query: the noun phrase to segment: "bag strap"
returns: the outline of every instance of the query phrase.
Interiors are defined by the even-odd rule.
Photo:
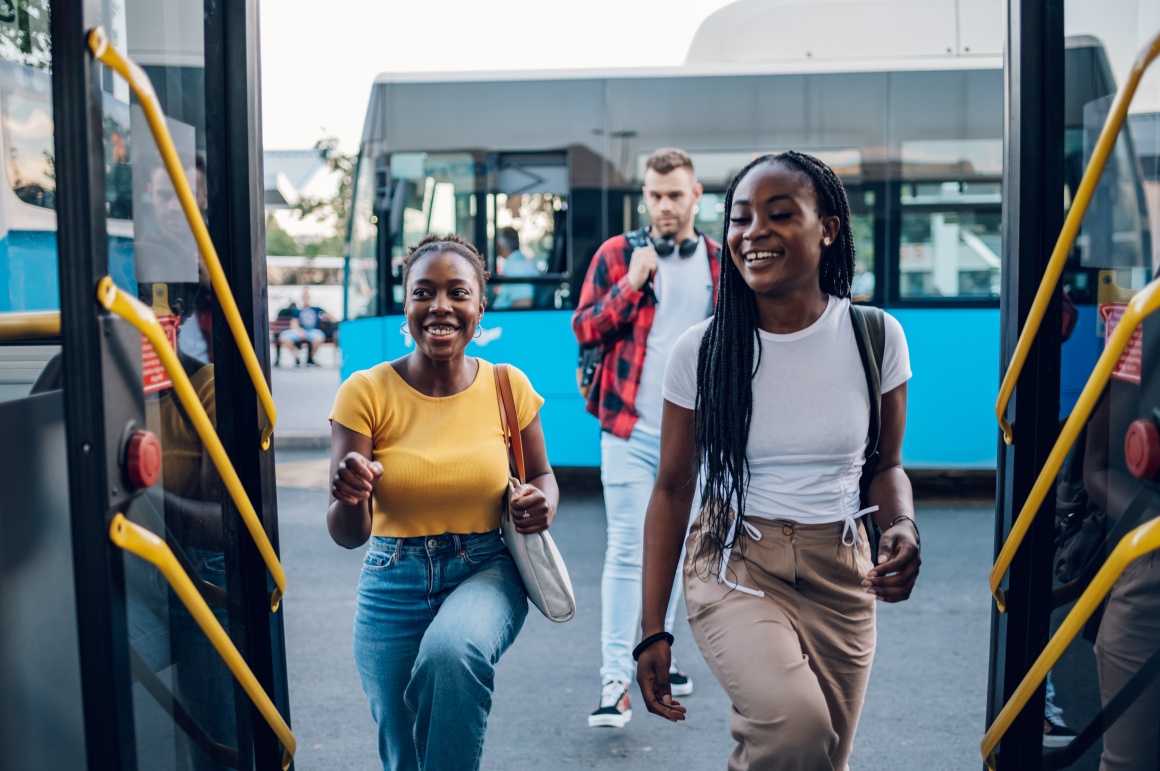
[[[525,480],[525,468],[521,434],[518,423],[518,415],[515,405],[507,364],[493,365],[500,416],[506,443],[509,451],[509,465],[513,474],[522,484]]]
[[[870,405],[870,419],[865,459],[867,468],[872,472],[877,460],[879,443],[881,435],[881,368],[884,354],[885,340],[885,326],[883,310],[872,306],[857,305],[852,303],[849,308],[854,327],[856,343],[866,376]],[[861,481],[862,497],[864,502],[873,475],[863,473]]]

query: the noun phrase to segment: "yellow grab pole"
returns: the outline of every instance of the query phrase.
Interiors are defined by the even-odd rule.
[[[98,300],[105,309],[123,318],[142,333],[150,341],[173,385],[176,395],[189,416],[197,433],[210,456],[276,584],[276,588],[271,595],[271,612],[276,611],[286,588],[285,574],[238,476],[190,380],[151,309],[115,285],[111,277],[105,276],[98,284]]]
[[[20,311],[18,312],[0,312],[0,341],[17,341],[49,337],[55,337],[60,335],[60,311]]]
[[[1093,613],[1131,562],[1144,555],[1160,549],[1160,520],[1154,520],[1132,530],[1114,549],[1089,586],[1078,600],[1048,644],[1032,666],[984,736],[981,746],[983,756],[989,768],[995,769],[994,750],[1019,713]]]
[[[166,543],[152,532],[131,522],[119,513],[114,516],[110,526],[110,538],[115,545],[155,565],[162,573],[174,591],[284,746],[283,769],[288,769],[296,749],[296,738],[209,607],[176,559]]]
[[[90,31],[88,38],[89,47],[94,57],[126,80],[139,100],[165,166],[206,266],[219,303],[264,411],[267,419],[261,438],[261,449],[268,449],[276,420],[276,411],[273,398],[242,320],[234,298],[183,168],[155,93],[148,77],[140,67],[120,54],[109,42],[102,28],[98,27]]]
[[[1147,46],[1141,50],[1124,85],[1116,95],[1070,209],[1034,300],[1024,327],[1020,334],[1010,363],[1001,384],[995,410],[1006,444],[1014,442],[1011,426],[1006,417],[1007,407],[1049,304],[1100,177],[1105,167],[1144,72],[1160,54],[1160,32]]]
[[[1046,496],[1053,488],[1056,476],[1076,438],[1088,420],[1121,355],[1127,346],[1134,332],[1144,318],[1160,307],[1160,279],[1155,279],[1132,298],[1095,366],[1060,434],[1004,544],[990,574],[990,586],[1000,612],[1006,612],[1006,601],[1000,583]]]

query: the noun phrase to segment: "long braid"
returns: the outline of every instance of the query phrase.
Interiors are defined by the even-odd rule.
[[[841,297],[850,297],[855,255],[848,200],[843,185],[831,168],[812,156],[794,151],[756,158],[733,178],[725,195],[720,282],[714,315],[703,337],[698,354],[695,417],[695,444],[697,456],[704,465],[702,499],[705,521],[704,534],[693,555],[699,576],[705,579],[719,571],[722,550],[733,546],[744,520],[750,473],[747,450],[753,411],[752,380],[760,363],[761,351],[757,306],[754,294],[733,263],[727,240],[734,194],[739,182],[754,168],[765,163],[782,163],[805,175],[815,190],[819,216],[838,216],[841,222],[838,238],[822,255],[819,273],[820,288],[825,293]]]

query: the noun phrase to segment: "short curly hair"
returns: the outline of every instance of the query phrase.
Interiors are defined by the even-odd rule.
[[[418,244],[411,246],[403,264],[403,285],[407,286],[412,268],[422,258],[430,255],[450,252],[465,258],[473,268],[479,285],[481,298],[486,297],[486,285],[491,276],[486,266],[486,260],[476,247],[468,241],[453,233],[444,235],[430,234],[423,238]]]

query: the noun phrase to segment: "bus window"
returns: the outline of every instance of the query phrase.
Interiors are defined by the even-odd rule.
[[[1151,239],[1146,200],[1141,180],[1143,175],[1132,141],[1131,133],[1126,126],[1121,131],[1093,194],[1076,242],[1081,265],[1086,268],[1152,268]],[[1083,110],[1083,147],[1084,169],[1089,163],[1094,147],[1108,115],[1114,94],[1085,103]],[[1132,289],[1143,288],[1142,283]]]
[[[51,97],[50,91],[30,91],[13,89],[4,100],[3,128],[5,145],[9,148],[5,158],[10,184],[17,197],[25,203],[49,209],[55,208],[55,183],[53,169],[54,148]]]
[[[412,153],[397,153],[390,157],[392,188],[399,192],[393,201],[394,206],[402,207],[399,232],[392,234],[391,267],[393,298],[397,306],[401,307],[403,300],[402,271],[403,261],[409,249],[429,233],[455,233],[475,243],[479,241],[474,222],[477,210],[475,160],[472,155],[464,153],[444,154]]]
[[[349,261],[347,269],[346,310],[347,317],[353,319],[377,315],[378,286],[377,253],[378,220],[374,211],[375,195],[375,155],[371,154],[362,157],[359,163],[349,229]]]
[[[964,140],[917,140],[902,143],[901,226],[899,249],[899,295],[901,299],[953,298],[998,299],[1000,290],[1001,260],[1001,182],[1002,140],[968,139]]]
[[[563,275],[566,269],[569,176],[566,156],[562,154],[538,155],[499,155],[495,160],[495,185],[487,200],[488,260],[493,279],[490,307],[496,310],[551,309],[563,307]],[[546,275],[559,276],[559,281],[516,281],[521,278],[539,279]]]
[[[983,210],[953,205],[960,183],[952,182],[929,186],[921,184],[904,186],[900,247],[900,296],[905,299],[936,298],[998,298],[1000,289],[1001,213],[997,203],[992,209]]]

